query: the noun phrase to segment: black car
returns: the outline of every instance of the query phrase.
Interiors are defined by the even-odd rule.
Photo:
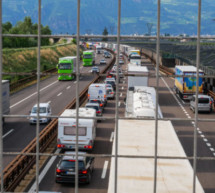
[[[75,183],[75,164],[77,160],[76,159],[75,152],[66,152],[64,153],[68,155],[63,156],[57,165],[56,170],[56,177],[55,179],[56,183]],[[78,157],[78,175],[79,183],[84,183],[89,184],[91,180],[92,173],[94,168],[94,157],[92,157],[80,156],[87,154],[84,152],[78,152],[79,156]]]

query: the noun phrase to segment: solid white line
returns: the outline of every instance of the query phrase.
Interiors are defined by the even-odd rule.
[[[119,101],[118,106],[120,106],[121,102],[120,103]]]
[[[65,89],[70,89],[72,87],[70,86],[69,86]]]
[[[12,132],[15,130],[13,129],[11,129],[11,130],[6,133],[6,134],[1,137],[4,138]]]
[[[122,92],[120,95],[121,98],[122,94]]]
[[[105,161],[102,173],[101,178],[104,179],[106,175],[108,165],[108,161]]]
[[[210,147],[212,145],[210,143],[206,143],[206,145]]]
[[[115,132],[112,132],[110,138],[110,142],[112,142],[113,141],[114,133]]]
[[[62,92],[57,95],[58,96],[59,96],[63,93]]]
[[[18,102],[11,106],[9,107],[12,108],[23,102],[28,99],[37,94],[37,92],[36,92],[32,94]],[[49,87],[58,82],[59,81],[56,81],[54,82],[49,85],[48,85],[45,87],[41,89],[40,88],[40,92],[44,90]]]
[[[210,148],[211,151],[215,151],[214,148]]]
[[[202,139],[206,142],[208,141],[206,138]]]
[[[44,168],[39,176],[39,183],[40,183],[48,171],[55,160],[57,156],[52,156],[48,163],[46,164],[45,168]],[[28,192],[29,193],[35,193],[36,191],[36,182],[34,182],[34,183]],[[60,153],[60,149],[57,149],[55,153],[56,154]]]

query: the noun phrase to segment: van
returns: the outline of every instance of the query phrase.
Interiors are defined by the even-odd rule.
[[[106,88],[105,84],[99,83],[97,84],[92,84],[89,86],[88,93],[88,100],[93,99],[101,99],[105,105],[107,103]]]
[[[199,95],[198,96],[198,112],[211,112],[212,110],[213,100],[210,96],[201,94]],[[190,108],[194,113],[195,111],[196,95],[193,95],[190,102]]]
[[[42,116],[40,117],[39,118],[39,123],[47,123],[51,121],[51,108],[49,103],[39,103],[39,116]],[[37,104],[35,104],[32,108],[32,110],[30,112],[30,118],[29,120],[30,124],[36,124],[37,122]]]
[[[76,146],[76,124],[77,126],[76,119],[76,109],[66,109],[61,115],[58,120],[58,126],[57,147],[64,150],[69,149],[75,150]],[[79,117],[89,117],[87,118],[89,119],[79,118],[78,127],[78,149],[81,150],[92,150],[94,145],[94,141],[96,136],[96,129],[97,123],[96,119],[94,119],[96,116],[96,111],[93,109],[89,108],[79,108]]]

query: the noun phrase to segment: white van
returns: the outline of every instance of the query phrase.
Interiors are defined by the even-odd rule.
[[[39,116],[42,116],[39,119],[39,123],[49,123],[47,122],[51,121],[51,108],[49,103],[39,103]],[[35,104],[30,112],[30,116],[31,116],[29,120],[30,124],[36,124],[37,122],[37,104]],[[45,117],[42,117],[43,116]]]
[[[213,106],[212,102],[213,104],[212,100],[213,100],[210,96],[201,94],[199,94],[198,97],[198,112],[211,112],[212,110],[212,104]],[[196,95],[193,95],[190,102],[190,108],[194,113],[195,111]]]
[[[75,149],[76,147],[76,109],[66,109],[61,115],[59,119],[58,120],[58,130],[57,143],[57,147],[61,149]],[[96,126],[97,122],[94,118],[96,117],[96,113],[95,109],[85,108],[79,108],[79,116],[82,117],[92,117],[92,119],[79,119],[78,130],[78,146],[79,150],[92,150],[94,144],[94,140],[96,136]]]
[[[96,84],[95,82],[95,84],[91,84],[89,87],[88,92],[88,100],[93,99],[102,99],[102,100],[104,103],[105,105],[107,101],[106,86],[107,85],[100,83]]]

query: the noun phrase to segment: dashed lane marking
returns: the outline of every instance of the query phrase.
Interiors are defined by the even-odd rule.
[[[70,89],[72,87],[70,86],[69,86],[65,89]]]
[[[57,95],[58,96],[59,96],[63,93],[62,92]]]
[[[105,179],[106,174],[108,165],[108,161],[106,161],[105,160],[104,165],[101,177],[103,179]]]

